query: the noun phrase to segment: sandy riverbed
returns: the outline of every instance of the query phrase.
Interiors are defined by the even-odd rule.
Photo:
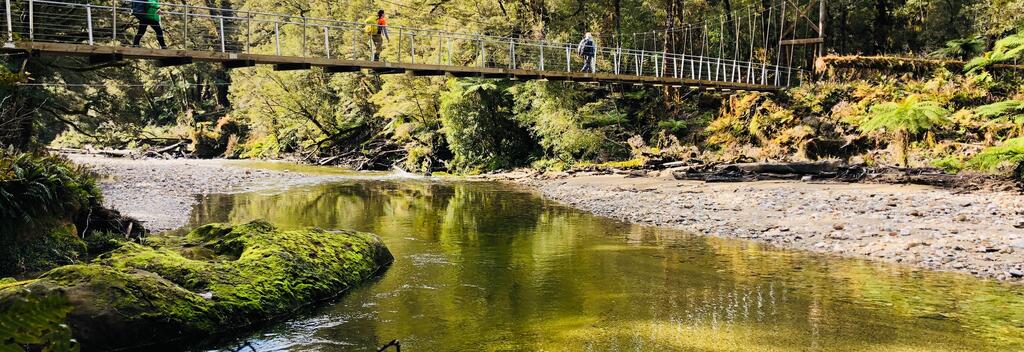
[[[700,181],[678,181],[667,175],[662,177],[630,177],[619,175],[588,175],[541,177],[524,173],[511,173],[487,177],[526,185],[536,189],[548,197],[595,214],[637,223],[677,228],[714,236],[748,239],[781,247],[898,262],[932,269],[958,271],[1000,280],[1021,281],[1024,274],[1024,196],[1017,193],[983,191],[964,193],[924,186],[879,184],[813,183],[790,181],[776,181],[729,183],[707,183]]]

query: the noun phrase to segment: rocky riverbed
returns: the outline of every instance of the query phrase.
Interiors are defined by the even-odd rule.
[[[981,191],[966,193],[925,186],[880,184],[817,183],[791,181],[720,183],[675,180],[669,174],[658,177],[631,177],[620,175],[539,175],[532,173],[508,173],[486,177],[525,185],[535,188],[548,197],[596,214],[637,223],[678,228],[708,235],[753,240],[781,247],[898,262],[931,269],[965,272],[982,277],[1021,282],[1024,275],[1024,195],[1012,192]]]
[[[233,193],[285,187],[301,184],[320,182],[338,178],[337,176],[245,167],[239,163],[225,160],[169,159],[139,159],[117,158],[73,154],[68,156],[75,162],[84,165],[100,174],[100,185],[104,198],[104,205],[140,220],[151,231],[155,232],[179,228],[187,223],[191,209],[198,202],[197,195],[216,193]]]

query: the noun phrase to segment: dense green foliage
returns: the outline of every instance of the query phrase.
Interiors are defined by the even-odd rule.
[[[69,218],[81,210],[98,204],[101,196],[92,174],[71,163],[65,158],[53,155],[32,153],[18,153],[8,148],[0,150],[0,233],[11,234],[40,223],[60,219]]]
[[[0,304],[59,291],[65,297],[90,297],[85,300],[76,300],[68,321],[76,338],[86,349],[103,350],[162,343],[187,338],[192,339],[246,326],[280,316],[312,302],[334,296],[370,277],[391,262],[392,256],[375,235],[348,231],[329,232],[317,229],[281,231],[265,221],[256,221],[243,225],[212,224],[198,228],[184,237],[153,238],[160,248],[129,243],[86,264],[64,266],[45,273],[39,279],[23,281],[0,287]],[[116,334],[108,333],[111,326],[118,329]]]
[[[72,163],[62,156],[30,152],[15,152],[9,148],[0,150],[0,275],[18,275],[50,269],[56,266],[76,263],[119,246],[121,242],[141,238],[146,230],[137,221],[122,217],[118,212],[102,208],[100,192],[92,173]]]
[[[57,265],[72,264],[85,257],[88,245],[79,237],[79,232],[74,223],[75,218],[99,205],[100,194],[92,175],[71,163],[63,157],[32,153],[18,153],[8,149],[0,151],[0,275],[11,275],[27,271],[45,270]]]
[[[49,294],[34,296],[16,297],[0,302],[0,351],[29,351],[38,350],[58,352],[79,351],[79,346],[72,336],[71,331],[65,323],[66,316],[71,312],[72,307],[67,298],[55,292]],[[0,290],[10,283],[0,282]]]

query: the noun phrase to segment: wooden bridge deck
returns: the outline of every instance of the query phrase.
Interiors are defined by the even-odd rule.
[[[458,77],[504,78],[522,80],[535,80],[542,79],[554,81],[597,82],[636,84],[664,85],[728,91],[777,91],[785,88],[780,86],[667,77],[659,77],[624,74],[553,71],[427,64],[311,57],[168,49],[158,49],[48,42],[14,41],[3,46],[3,50],[9,52],[25,52],[31,55],[65,55],[90,57],[94,62],[133,59],[152,60],[163,66],[181,65],[196,62],[217,62],[228,68],[238,68],[259,65],[273,65],[275,70],[292,70],[322,67],[329,72],[349,72],[368,70],[382,74],[401,73],[418,76],[448,75]]]

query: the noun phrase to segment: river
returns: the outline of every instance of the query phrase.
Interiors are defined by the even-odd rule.
[[[485,182],[442,182],[412,179],[396,180],[354,179],[275,191],[203,196],[192,213],[191,224],[265,218],[284,228],[315,226],[327,229],[349,228],[379,234],[396,257],[393,266],[375,280],[350,290],[339,298],[280,321],[209,347],[228,350],[250,343],[256,350],[373,351],[392,339],[400,340],[405,351],[550,350],[638,351],[657,350],[744,351],[835,350],[938,351],[1024,351],[1024,287],[985,281],[961,274],[921,271],[897,265],[776,249],[744,241],[727,240],[620,222],[578,211],[509,185]]]

